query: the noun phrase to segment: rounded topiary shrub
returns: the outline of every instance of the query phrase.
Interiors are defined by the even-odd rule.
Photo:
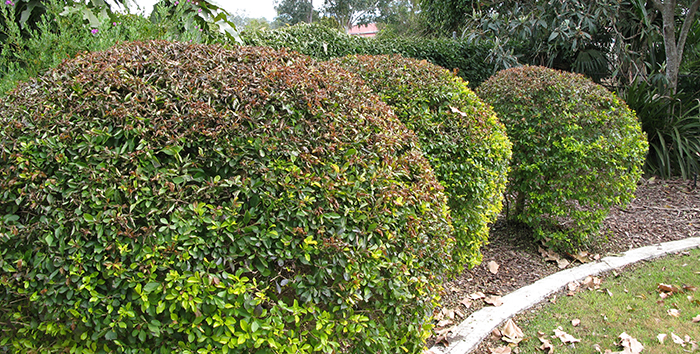
[[[392,107],[401,121],[418,135],[423,150],[448,196],[457,242],[453,258],[462,264],[475,265],[481,261],[480,246],[488,239],[489,223],[494,221],[501,209],[511,155],[511,144],[506,135],[504,126],[500,123],[493,110],[479,99],[463,80],[449,71],[428,62],[405,58],[397,55],[386,56],[350,56],[336,60],[350,71],[358,73],[375,92]]]
[[[509,137],[513,143],[513,158],[508,191],[514,198],[514,205],[509,211],[510,215],[532,227],[538,239],[548,241],[550,245],[565,248],[575,247],[590,241],[613,205],[624,205],[633,197],[647,150],[647,143],[635,114],[615,95],[581,75],[539,67],[526,66],[501,71],[481,85],[476,92],[480,97],[492,105],[507,129]]]
[[[24,83],[0,101],[0,261],[2,348],[20,351],[133,352],[340,353],[419,352],[431,328],[430,319],[454,243],[445,196],[414,136],[359,80],[337,66],[283,50],[248,47],[227,48],[166,42],[126,43],[107,51],[79,56],[34,81]]]

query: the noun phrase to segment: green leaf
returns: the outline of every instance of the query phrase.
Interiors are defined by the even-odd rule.
[[[105,335],[105,339],[109,340],[113,340],[117,339],[117,333],[115,331],[111,330],[109,330]]]
[[[143,292],[146,294],[148,294],[160,287],[160,283],[156,282],[148,282],[143,288]]]

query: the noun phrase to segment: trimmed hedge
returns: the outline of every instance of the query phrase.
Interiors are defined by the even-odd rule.
[[[23,84],[0,101],[0,321],[3,325],[0,346],[9,350],[52,352],[66,351],[147,353],[164,352],[309,353],[420,352],[432,326],[430,320],[455,243],[443,189],[419,149],[417,139],[361,81],[339,67],[284,50],[244,47],[229,48],[183,43],[149,42],[123,44],[108,51],[80,55],[37,79]]]
[[[334,60],[350,71],[359,74],[372,89],[391,107],[402,122],[417,133],[423,150],[448,196],[456,233],[457,244],[453,257],[458,263],[473,266],[481,262],[480,246],[488,240],[489,224],[495,221],[501,209],[511,155],[511,144],[506,135],[505,128],[498,120],[494,111],[480,100],[461,78],[446,70],[423,60],[410,59],[395,55],[385,56],[350,56]]]
[[[448,39],[410,38],[367,38],[349,35],[335,29],[316,24],[298,24],[296,25],[271,31],[267,30],[245,31],[241,33],[241,38],[246,45],[265,46],[276,48],[285,47],[310,56],[319,60],[326,60],[356,54],[370,55],[393,54],[399,54],[405,57],[425,60],[448,69],[454,71],[474,88],[494,73],[494,66],[486,59],[489,55],[489,48],[476,44],[470,44],[465,41]]]
[[[535,237],[559,248],[572,248],[587,242],[596,235],[600,225],[613,205],[624,205],[631,200],[641,173],[648,145],[635,114],[615,95],[581,75],[558,71],[542,67],[525,66],[501,71],[481,85],[477,91],[478,96],[491,104],[506,127],[513,146],[513,159],[508,192],[515,196],[513,217],[535,229]]]

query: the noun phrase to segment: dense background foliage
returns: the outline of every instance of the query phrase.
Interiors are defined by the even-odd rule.
[[[596,236],[599,227],[612,205],[624,205],[633,197],[647,150],[647,143],[635,114],[613,94],[579,74],[574,74],[541,67],[526,66],[501,71],[480,86],[476,93],[492,105],[506,128],[513,145],[513,159],[508,192],[512,197],[514,205],[509,211],[511,217],[532,227],[535,231],[535,237],[559,248],[571,248],[587,242],[591,236]]]
[[[201,349],[222,352],[420,352],[431,327],[430,320],[443,275],[449,270],[454,241],[444,194],[414,136],[362,82],[338,67],[283,50],[243,47],[233,48],[169,42],[135,42],[70,60],[38,79],[26,82],[0,101],[0,261],[2,345],[20,351],[63,351],[178,352]]]
[[[313,57],[320,60],[326,60],[347,55],[358,54],[378,55],[383,54],[399,54],[405,57],[427,60],[432,63],[451,70],[456,70],[457,74],[474,87],[482,82],[495,72],[494,67],[484,59],[488,54],[485,46],[471,45],[463,41],[448,39],[406,38],[366,38],[348,35],[335,29],[316,24],[301,24],[272,31],[242,31],[241,38],[246,45],[267,46],[278,48],[285,47]]]
[[[202,42],[220,42],[232,39],[220,31],[219,20],[221,16],[214,16],[215,7],[202,0],[197,6],[194,2],[160,1],[148,18],[142,16],[109,11],[109,7],[100,0],[93,0],[85,4],[65,0],[33,1],[19,1],[0,4],[0,92],[4,93],[15,86],[19,81],[34,77],[61,63],[65,59],[75,57],[78,53],[108,49],[117,43],[125,41],[156,39]],[[101,2],[101,6],[89,6]]]
[[[488,240],[489,225],[495,221],[501,209],[511,155],[511,145],[506,135],[505,128],[499,121],[492,109],[486,105],[469,89],[464,81],[450,72],[426,61],[406,58],[397,55],[369,56],[347,56],[336,61],[352,72],[358,73],[377,94],[392,107],[400,120],[418,135],[422,149],[440,181],[445,187],[453,217],[457,243],[453,257],[460,264],[472,266],[481,263],[480,246]]]

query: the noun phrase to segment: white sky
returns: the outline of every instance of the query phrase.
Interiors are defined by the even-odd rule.
[[[240,13],[252,18],[259,18],[263,17],[272,22],[274,18],[277,14],[274,8],[273,0],[209,0],[210,2],[223,8],[231,14]],[[153,6],[158,0],[135,0],[136,3],[143,8],[149,14]],[[321,2],[320,0],[316,0],[315,2]]]

